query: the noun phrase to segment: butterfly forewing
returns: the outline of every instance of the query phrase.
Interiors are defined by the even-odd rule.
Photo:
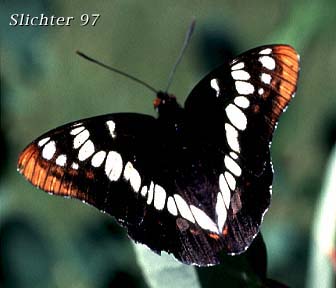
[[[219,176],[219,191],[223,194],[223,198],[230,199],[227,214],[227,218],[224,228],[226,250],[231,253],[238,253],[247,248],[258,231],[263,216],[270,204],[272,179],[273,175],[269,149],[274,131],[281,113],[285,110],[296,90],[299,71],[299,56],[292,47],[285,45],[271,45],[253,49],[239,56],[228,65],[220,66],[205,77],[197,84],[186,101],[185,107],[191,127],[196,127],[193,132],[202,136],[197,141],[204,141],[206,146],[210,142],[214,143],[222,163]]]
[[[107,212],[116,217],[120,224],[126,227],[130,236],[136,241],[144,243],[157,252],[164,250],[174,254],[177,258],[187,263],[195,263],[201,265],[207,265],[218,251],[222,249],[222,243],[210,245],[207,234],[202,234],[199,226],[196,222],[187,201],[195,201],[191,193],[184,193],[189,181],[190,185],[195,183],[183,177],[191,173],[190,167],[199,160],[188,150],[183,154],[184,149],[166,146],[166,141],[159,140],[168,138],[155,119],[149,116],[127,113],[129,114],[114,114],[90,118],[72,123],[55,129],[39,137],[21,153],[18,163],[18,170],[34,185],[53,194],[77,198],[93,205],[99,209]],[[205,168],[200,167],[197,173],[207,181],[209,177]],[[198,256],[189,252],[189,247],[198,247]],[[180,160],[180,167],[174,167],[176,160],[172,153],[177,153],[176,157]],[[203,181],[197,186],[204,191],[206,187]]]
[[[145,244],[156,252],[167,251],[184,263],[200,265],[210,265],[219,263],[218,254],[221,250],[231,254],[244,252],[251,243],[258,232],[262,218],[269,205],[272,180],[272,170],[269,147],[279,116],[287,106],[295,91],[298,74],[298,56],[292,47],[281,45],[272,45],[254,49],[239,56],[229,65],[224,65],[216,69],[197,84],[187,99],[184,109],[172,110],[163,100],[159,110],[159,118],[133,113],[111,114],[78,121],[55,129],[41,136],[26,148],[19,157],[18,170],[34,185],[53,194],[78,198],[112,215],[123,225],[134,240]]]
[[[152,132],[156,123],[154,118],[145,115],[125,113],[101,116],[91,118],[75,122],[55,129],[38,138],[21,153],[18,164],[19,170],[32,184],[48,192],[60,195],[78,198],[96,206],[101,209],[107,210],[108,198],[119,189],[118,185],[124,185],[123,189],[130,190],[131,186],[137,193],[141,184],[136,176],[140,172],[146,174],[142,165],[146,160],[141,157],[146,155],[152,148],[153,142],[144,143],[143,139],[150,136],[149,131]],[[132,170],[131,164],[127,165],[135,175],[132,184],[124,174],[124,168],[127,162],[137,166],[138,171]],[[111,202],[111,206],[116,202],[123,197],[116,197],[115,201]],[[118,207],[119,210],[127,210],[127,207]],[[133,205],[134,201],[129,201],[128,205]],[[120,122],[124,125],[116,125]],[[145,169],[150,169],[150,166]]]

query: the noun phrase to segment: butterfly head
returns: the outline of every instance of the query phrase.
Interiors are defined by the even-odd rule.
[[[181,110],[182,109],[180,105],[178,104],[175,96],[171,94],[169,94],[165,92],[159,91],[156,98],[154,99],[153,104],[155,109],[159,114],[160,116],[164,116],[165,114],[170,113]]]

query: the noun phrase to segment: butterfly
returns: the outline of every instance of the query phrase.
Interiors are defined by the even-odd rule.
[[[130,238],[146,245],[157,253],[164,251],[173,254],[180,262],[202,266],[220,264],[219,253],[223,251],[232,255],[244,252],[250,245],[258,233],[264,215],[270,204],[273,173],[270,152],[272,136],[281,114],[286,108],[296,92],[299,70],[299,54],[289,45],[267,45],[250,50],[210,72],[193,88],[182,108],[174,96],[164,92],[158,92],[154,104],[158,117],[134,113],[114,113],[76,121],[47,132],[28,145],[19,156],[18,171],[35,186],[51,194],[80,199],[113,216],[119,224],[126,228]]]

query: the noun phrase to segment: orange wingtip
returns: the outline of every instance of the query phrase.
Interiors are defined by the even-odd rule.
[[[62,167],[57,165],[51,160],[45,160],[41,155],[40,148],[35,143],[31,143],[20,155],[18,161],[18,171],[30,182],[35,186],[49,193],[57,195],[75,198],[91,203],[93,202],[89,197],[87,193],[80,191],[74,183],[74,178],[80,173],[75,169]],[[90,178],[94,177],[90,173]]]
[[[299,73],[299,56],[296,51],[292,47],[283,45],[279,45],[274,47],[272,53],[275,53],[277,61],[281,63],[281,70],[276,72],[281,80],[278,87],[279,93],[282,97],[279,99],[279,103],[282,109],[286,106],[292,97],[296,90]]]

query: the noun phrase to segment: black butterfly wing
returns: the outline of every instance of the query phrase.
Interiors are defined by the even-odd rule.
[[[158,253],[163,250],[174,254],[177,259],[189,264],[206,265],[213,262],[215,255],[222,247],[215,248],[207,241],[208,235],[203,234],[192,213],[189,204],[185,191],[189,189],[187,176],[193,179],[199,175],[200,187],[205,187],[208,177],[204,166],[193,173],[190,167],[198,162],[191,150],[179,148],[176,142],[166,132],[156,119],[150,116],[131,113],[122,113],[95,117],[82,120],[62,126],[46,133],[31,143],[21,154],[18,161],[18,169],[32,184],[49,193],[79,199],[115,217],[122,226],[126,227],[131,238],[138,242],[145,244]]]
[[[217,194],[219,190],[227,200],[227,217],[222,232],[225,250],[230,253],[239,253],[247,249],[258,232],[261,221],[270,204],[272,179],[273,174],[269,148],[271,144],[272,136],[278,122],[280,115],[286,108],[295,93],[299,71],[299,56],[292,47],[285,45],[270,45],[253,49],[239,56],[228,65],[224,65],[219,67],[202,79],[192,91],[185,104],[185,109],[190,123],[189,127],[197,127],[192,134],[196,135],[196,129],[200,136],[195,142],[201,142],[205,145],[213,144],[212,150],[217,151],[217,155],[221,162],[221,167],[217,170],[219,187],[215,187],[210,193]]]
[[[93,205],[100,209],[108,212],[112,210],[117,219],[126,223],[137,222],[133,219],[137,204],[136,199],[141,185],[139,171],[144,172],[141,166],[149,160],[156,144],[147,140],[155,130],[156,120],[150,116],[131,113],[120,113],[100,116],[77,121],[60,127],[46,133],[34,141],[21,153],[18,163],[18,169],[31,183],[44,191],[59,195],[77,198]],[[132,183],[129,176],[125,175],[125,165],[130,169],[126,170],[133,174]],[[137,166],[137,171],[133,170],[131,164]],[[151,174],[149,170],[141,174]],[[118,195],[118,190],[125,191]]]
[[[208,136],[219,137],[217,129],[222,129],[224,124],[229,124],[239,131],[243,131],[238,136],[239,143],[230,142],[229,149],[235,152],[241,150],[241,155],[245,158],[250,170],[260,172],[265,161],[264,156],[270,143],[280,115],[284,111],[295,94],[299,70],[299,56],[292,47],[285,45],[269,45],[253,49],[239,56],[228,65],[220,66],[199,82],[192,91],[185,104],[186,111],[194,121],[201,120],[197,123]],[[226,136],[224,142],[229,142]]]

